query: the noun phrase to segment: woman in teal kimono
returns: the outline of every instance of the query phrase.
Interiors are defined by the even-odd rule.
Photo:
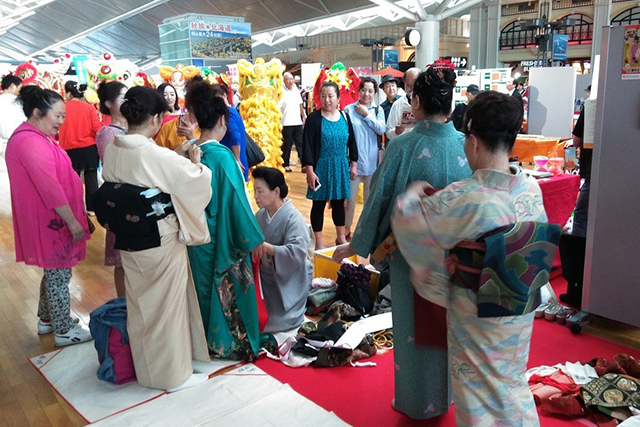
[[[190,262],[202,315],[209,350],[213,357],[252,361],[257,357],[259,350],[259,331],[257,305],[250,255],[251,251],[263,242],[263,235],[253,213],[248,200],[242,173],[231,150],[217,142],[225,135],[227,120],[229,116],[228,108],[222,99],[216,96],[211,84],[202,82],[191,87],[186,96],[186,103],[190,116],[197,121],[201,131],[200,139],[183,144],[197,143],[202,150],[202,161],[212,172],[212,197],[205,211],[211,239],[210,243],[188,248]]]
[[[333,255],[336,261],[355,253],[364,257],[374,253],[391,233],[390,220],[396,197],[402,193],[411,182],[427,180],[436,188],[442,188],[455,181],[469,177],[471,173],[464,151],[464,135],[455,130],[453,123],[445,123],[451,108],[452,92],[455,85],[455,72],[447,67],[435,66],[420,74],[415,83],[411,101],[412,111],[418,122],[411,132],[399,136],[389,143],[381,164],[372,177],[370,195],[365,204],[350,244],[340,246]],[[445,337],[445,342],[425,342],[422,337],[429,336],[433,329],[416,330],[414,310],[416,315],[429,317],[430,303],[415,295],[410,280],[410,267],[398,250],[385,257],[390,266],[395,368],[395,398],[393,404],[395,409],[415,419],[431,418],[448,412],[451,402],[451,396],[446,345],[446,328],[440,334]],[[444,328],[444,312],[436,313],[441,319]]]

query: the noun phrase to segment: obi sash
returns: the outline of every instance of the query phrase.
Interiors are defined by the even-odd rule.
[[[171,196],[156,189],[151,189],[128,184],[105,182],[92,196],[92,201],[97,218],[101,225],[116,234],[115,249],[130,251],[139,251],[161,246],[161,239],[157,222],[171,214],[175,213],[171,200]]]
[[[496,229],[482,236],[475,241],[464,241],[450,251],[447,263],[452,276],[451,280],[453,285],[473,290],[477,295],[478,317],[497,317],[529,314],[536,309],[540,303],[540,288],[548,282],[553,261],[556,254],[561,234],[560,225],[538,222],[520,222]]]

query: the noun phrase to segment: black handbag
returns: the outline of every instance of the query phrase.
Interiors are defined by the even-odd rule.
[[[248,167],[251,168],[259,164],[265,160],[265,156],[263,152],[256,142],[252,139],[248,133],[245,133],[246,137],[246,144],[245,148]]]

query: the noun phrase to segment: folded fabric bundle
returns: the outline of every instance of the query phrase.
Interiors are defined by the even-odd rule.
[[[545,412],[570,416],[585,416],[585,410],[580,400],[580,386],[575,383],[572,378],[559,369],[551,375],[547,376],[532,375],[529,380],[530,388],[533,394],[536,404]]]
[[[594,367],[598,375],[601,377],[607,373],[613,373],[627,375],[640,380],[640,361],[629,355],[623,353],[619,353],[613,357],[611,361],[601,357],[593,359],[586,364]]]

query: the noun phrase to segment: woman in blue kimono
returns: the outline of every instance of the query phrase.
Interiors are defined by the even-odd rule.
[[[227,130],[226,126],[230,111],[222,98],[217,97],[213,87],[206,82],[193,84],[186,96],[186,105],[192,120],[196,120],[201,130],[200,138],[192,141],[202,149],[202,163],[212,171],[212,197],[205,211],[211,242],[203,245],[188,248],[190,261],[210,352],[215,357],[252,361],[257,357],[259,350],[259,329],[256,297],[250,257],[250,252],[263,242],[263,235],[253,213],[246,194],[243,175],[231,150],[220,143]]]
[[[415,83],[411,99],[412,113],[418,122],[412,131],[399,136],[389,143],[382,162],[372,177],[371,192],[364,206],[351,242],[338,248],[333,256],[336,262],[355,253],[364,257],[374,253],[385,240],[392,246],[390,217],[395,205],[395,200],[411,182],[427,180],[436,188],[442,188],[455,181],[469,177],[471,173],[464,151],[464,135],[456,131],[452,123],[445,123],[451,109],[452,94],[455,84],[455,72],[445,65],[441,66],[435,65],[420,74]],[[410,280],[410,267],[398,250],[385,257],[390,267],[393,324],[394,333],[395,389],[394,408],[412,418],[421,419],[431,418],[448,412],[451,402],[446,343],[446,328],[439,334],[445,338],[437,342],[425,342],[422,337],[435,334],[435,329],[417,329],[413,326],[416,321],[414,314],[439,319],[444,329],[444,311],[415,295]]]

